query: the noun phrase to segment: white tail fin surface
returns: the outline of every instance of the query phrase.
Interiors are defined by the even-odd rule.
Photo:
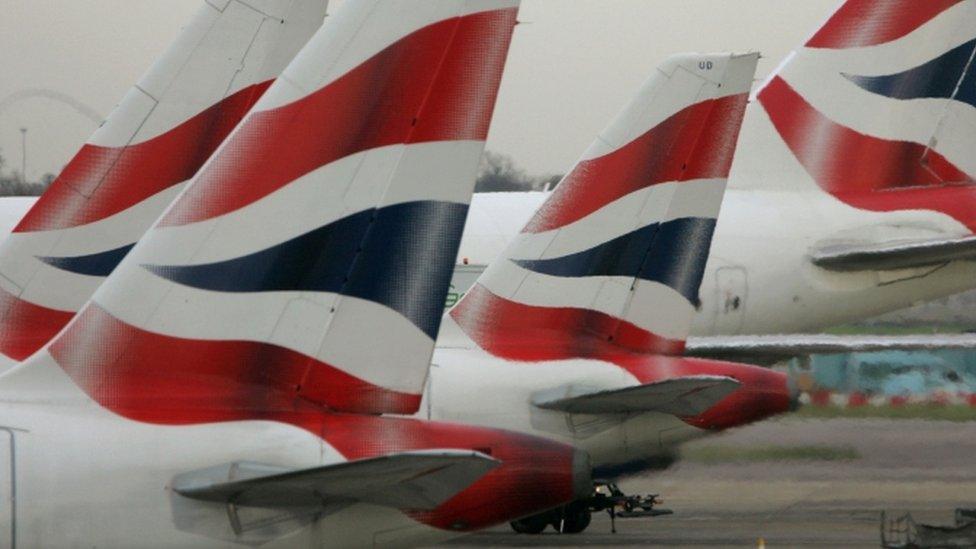
[[[937,212],[972,232],[976,230],[976,157],[971,153],[976,145],[976,74],[973,63],[976,52],[976,2],[965,0],[910,1],[847,0],[805,45],[793,52],[758,92],[758,100],[748,110],[731,184],[736,188],[825,193],[854,208],[875,212],[918,210]]]
[[[48,342],[75,314],[259,98],[323,22],[328,0],[224,0],[205,3],[171,46],[128,93],[102,127],[92,136],[0,247],[0,353],[8,363],[25,358]]]
[[[419,406],[451,273],[517,15],[517,0],[443,0],[419,3],[402,0],[347,0],[296,58],[180,196],[49,349],[58,364],[99,403],[130,417],[192,414],[198,398],[215,420],[300,400],[347,413],[411,413]]]
[[[501,257],[493,263],[449,315],[465,335],[488,352],[513,359],[536,360],[595,356],[615,350],[660,353],[680,353],[689,329],[706,260],[758,55],[704,54],[672,57],[656,71],[630,105],[608,126]]]

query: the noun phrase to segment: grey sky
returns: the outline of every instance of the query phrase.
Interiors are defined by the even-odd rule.
[[[489,141],[489,148],[512,155],[516,161],[532,173],[554,173],[566,170],[608,120],[626,102],[657,63],[672,52],[757,49],[766,56],[760,66],[761,76],[773,69],[787,52],[805,39],[835,8],[839,0],[523,0],[520,19],[525,23],[517,29]],[[0,100],[25,89],[48,89],[68,95],[106,115],[190,17],[203,0],[0,0]],[[28,127],[28,174],[32,179],[47,171],[59,171],[95,128],[92,123],[69,108],[47,99],[35,98],[16,103],[0,113],[0,146],[10,169],[20,169],[20,127]],[[333,9],[343,0],[332,0]]]

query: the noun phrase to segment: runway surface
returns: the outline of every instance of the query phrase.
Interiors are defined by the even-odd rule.
[[[791,459],[787,460],[707,463],[700,460],[682,462],[667,471],[626,480],[619,484],[628,493],[659,492],[675,515],[646,519],[617,520],[618,534],[610,534],[610,521],[605,515],[595,516],[591,527],[581,535],[560,535],[550,531],[540,536],[516,535],[505,526],[454,541],[450,547],[576,547],[599,546],[720,547],[757,547],[761,538],[768,547],[879,547],[880,511],[898,514],[909,510],[918,521],[950,525],[955,507],[976,507],[976,423],[876,420],[809,420],[785,419],[755,425],[694,443],[690,450],[714,449],[827,447],[852,452],[860,457],[836,461]]]

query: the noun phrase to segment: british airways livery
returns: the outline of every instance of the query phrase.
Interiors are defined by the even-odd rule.
[[[449,277],[517,16],[517,0],[347,0],[289,65],[165,213],[127,255],[65,329],[39,351],[0,377],[0,417],[14,453],[0,454],[0,471],[12,472],[0,485],[17,507],[0,516],[0,534],[14,546],[183,547],[343,547],[419,545],[542,511],[585,495],[592,487],[587,455],[565,444],[521,433],[386,415],[418,410]],[[377,267],[376,257],[391,257],[398,268]],[[378,341],[367,328],[380,326],[385,337]],[[255,162],[264,165],[265,177],[255,178]]]
[[[0,370],[30,356],[62,329],[228,135],[324,21],[327,0],[228,0],[205,3],[171,46],[128,93],[102,127],[85,144],[41,198],[29,210],[0,248]]]
[[[976,282],[976,156],[976,109],[973,58],[976,51],[976,1],[913,1],[847,0],[803,46],[791,54],[756,93],[757,100],[748,107],[699,297],[702,304],[692,323],[693,336],[790,333],[819,330],[972,288]],[[489,264],[547,197],[544,193],[509,193],[476,196],[453,283],[457,293],[466,292],[479,265]],[[709,341],[706,346],[720,352],[723,341]]]
[[[791,408],[792,390],[784,374],[749,365],[681,357],[696,305],[696,298],[759,54],[687,54],[670,58],[654,72],[632,103],[608,126],[538,212],[444,319],[421,416],[512,429],[574,444],[589,453],[597,476],[613,476],[649,466],[670,455],[678,441],[763,419]]]

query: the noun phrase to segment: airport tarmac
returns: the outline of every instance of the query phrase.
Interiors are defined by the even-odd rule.
[[[880,514],[883,509],[898,515],[907,510],[920,522],[951,524],[955,507],[976,505],[976,423],[848,419],[802,420],[790,418],[758,424],[693,443],[689,455],[735,454],[736,450],[764,448],[803,455],[803,448],[817,447],[833,451],[837,456],[818,459],[782,459],[778,461],[750,458],[745,461],[699,458],[677,464],[667,471],[624,480],[619,484],[628,493],[659,492],[675,515],[646,519],[617,519],[617,534],[611,534],[607,515],[595,516],[591,527],[581,535],[560,535],[550,531],[540,536],[516,535],[505,526],[452,542],[451,547],[578,547],[601,546],[718,547],[757,547],[761,538],[767,547],[879,547]]]

